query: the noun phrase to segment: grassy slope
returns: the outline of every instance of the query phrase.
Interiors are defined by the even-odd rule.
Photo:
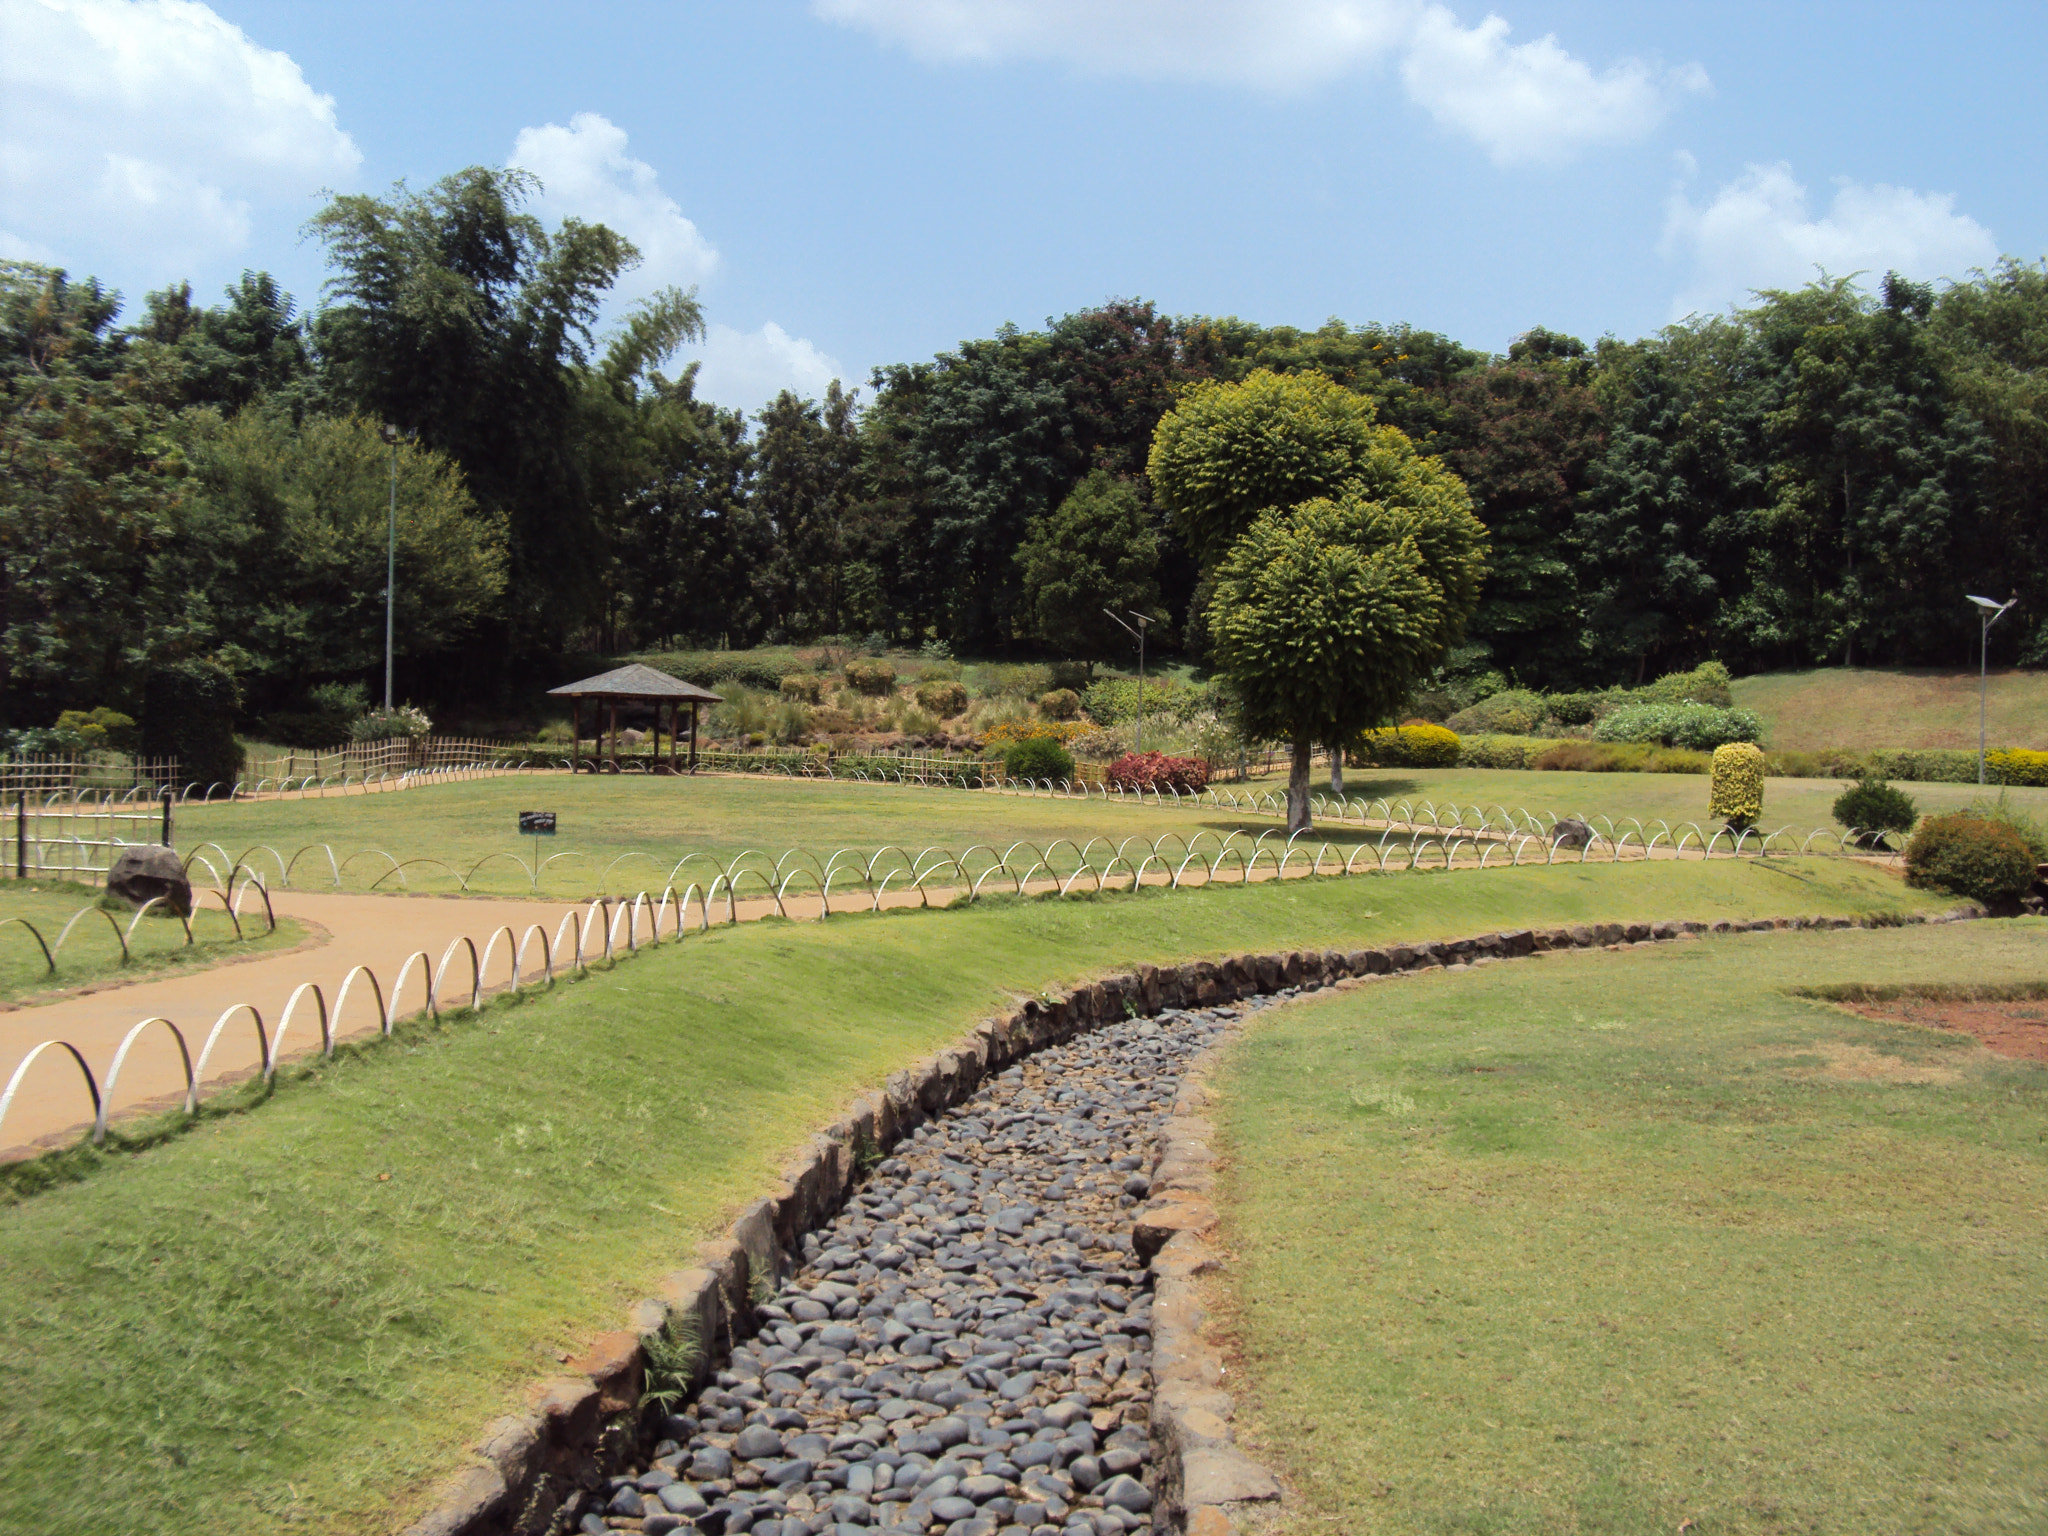
[[[332,1532],[374,1531],[460,1456],[463,1444],[571,1342],[601,1328],[766,1181],[786,1149],[863,1087],[957,1035],[1008,995],[1030,993],[1138,962],[1300,945],[1355,944],[1521,923],[1637,916],[1872,910],[1922,903],[1894,880],[1862,865],[1660,865],[1389,877],[1058,903],[988,903],[972,909],[714,931],[532,999],[344,1057],[250,1114],[224,1115],[139,1157],[82,1158],[88,1176],[0,1211],[0,1529],[41,1532],[115,1497],[150,1508],[161,1533],[211,1532],[294,1518]]]
[[[130,944],[131,962],[122,965],[120,941],[106,919],[93,913],[80,920],[56,956],[57,971],[52,975],[33,936],[13,922],[0,927],[0,1001],[19,1002],[106,980],[131,980],[170,969],[200,969],[258,952],[290,947],[305,937],[302,926],[282,919],[274,933],[265,932],[260,906],[252,917],[245,905],[242,924],[246,939],[237,941],[233,923],[224,912],[202,910],[193,917],[193,945],[186,946],[184,927],[173,919],[150,916],[137,926]],[[94,906],[103,896],[99,888],[65,882],[0,880],[0,921],[19,917],[31,923],[54,949],[65,926],[83,908]],[[125,934],[134,916],[129,911],[109,913]]]
[[[2048,924],[2029,922],[1719,940],[1679,948],[1566,958],[1374,988],[1281,1012],[1236,1047],[1222,1081],[1240,1334],[1251,1364],[1258,1436],[1304,1495],[1290,1530],[1531,1533],[1745,1530],[2005,1532],[2048,1527],[2048,1339],[2038,1301],[2048,1277],[2048,1068],[1996,1059],[1964,1037],[1867,1020],[1781,990],[1794,983],[1895,979],[2040,981],[2048,970]],[[1829,1070],[1884,1065],[1939,1074],[1939,1083],[1844,1079]]]
[[[1768,674],[1736,680],[1733,689],[1736,705],[1758,711],[1765,721],[1769,746],[1785,749],[1912,747],[1976,748],[1978,741],[1978,677],[1975,671],[1858,668]],[[2048,673],[2007,670],[1993,672],[1987,684],[1988,741],[1990,746],[2048,747]]]

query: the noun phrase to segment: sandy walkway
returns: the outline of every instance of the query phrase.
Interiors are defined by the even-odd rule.
[[[483,951],[496,928],[509,925],[520,938],[531,924],[543,924],[551,940],[569,902],[390,897],[281,891],[272,894],[276,913],[305,921],[326,935],[319,945],[0,1013],[0,1059],[8,1072],[42,1040],[65,1040],[81,1050],[103,1089],[122,1037],[139,1021],[158,1016],[172,1020],[183,1033],[196,1065],[207,1036],[223,1010],[241,1002],[255,1007],[273,1038],[293,992],[304,982],[316,982],[331,1008],[349,971],[366,964],[389,989],[410,957],[423,950],[437,968],[449,943],[466,935]],[[68,1054],[49,1050],[29,1069],[0,1129],[0,1144],[14,1149],[90,1121],[93,1107],[83,1078]],[[119,1074],[110,1106],[113,1112],[167,1095],[182,1095],[187,1084],[172,1033],[157,1025],[138,1037]],[[206,1066],[207,1078],[245,1074],[262,1062],[257,1034],[247,1015],[230,1021]],[[374,995],[359,981],[347,1001],[347,1016],[334,1021],[338,1038],[379,1028]],[[310,995],[293,1014],[282,1055],[289,1057],[320,1044],[319,1014]],[[469,966],[465,950],[451,960],[443,993],[468,1001]],[[425,991],[416,966],[399,1007],[408,1014],[423,1006]],[[502,985],[510,976],[502,940],[488,977]],[[527,971],[539,973],[538,946],[529,953]]]

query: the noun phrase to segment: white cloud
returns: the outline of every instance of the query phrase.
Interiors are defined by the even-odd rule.
[[[716,270],[719,255],[661,185],[654,167],[627,154],[627,133],[600,114],[577,113],[566,128],[553,123],[521,130],[508,163],[534,173],[544,185],[534,211],[552,220],[570,216],[604,224],[631,240],[642,254],[642,265],[623,277],[613,292],[616,300],[631,301],[666,285],[694,286]]]
[[[311,195],[352,178],[362,156],[336,121],[334,99],[314,91],[289,55],[261,47],[205,5],[181,0],[0,0],[0,229],[0,245],[55,254],[67,265],[147,250],[153,263],[169,270],[234,254],[248,245],[254,225],[267,214],[283,214],[294,226],[312,212]]]
[[[873,32],[929,62],[994,62],[1017,57],[1063,62],[1089,74],[1201,80],[1285,90],[1329,80],[1398,46],[1418,9],[1415,0],[813,0],[820,17]]]
[[[1640,60],[1627,60],[1600,74],[1568,53],[1550,35],[1519,45],[1508,44],[1509,24],[1496,14],[1467,29],[1445,8],[1433,6],[1423,15],[1401,68],[1408,94],[1441,124],[1463,133],[1484,147],[1497,165],[1561,161],[1582,148],[1599,143],[1632,141],[1648,134],[1665,118],[1679,96],[1710,90],[1705,71],[1695,64],[1665,73]]]
[[[1560,160],[1589,145],[1637,139],[1652,130],[1682,97],[1710,88],[1697,64],[1670,71],[1633,59],[1599,73],[1567,52],[1553,36],[1510,45],[1508,23],[1495,14],[1466,28],[1448,8],[1422,0],[813,0],[813,10],[824,19],[867,31],[934,63],[1032,59],[1062,63],[1084,74],[1199,81],[1285,92],[1323,85],[1374,66],[1397,61],[1409,97],[1445,126],[1474,140],[1501,165]]]
[[[695,395],[729,408],[757,411],[786,387],[803,397],[818,398],[833,379],[846,380],[846,370],[807,339],[790,336],[782,327],[770,321],[751,333],[720,324],[709,325],[704,343],[686,350],[682,360],[701,360]]]
[[[1837,277],[1864,270],[1876,278],[1891,269],[1919,281],[1963,276],[1970,268],[1994,264],[2000,251],[1990,230],[1954,209],[1954,196],[1882,184],[1867,186],[1842,179],[1825,216],[1811,217],[1807,189],[1795,180],[1789,164],[1753,165],[1701,207],[1679,188],[1668,201],[1662,250],[1667,257],[1686,259],[1692,269],[1672,308],[1674,317],[1716,310],[1744,300],[1757,288],[1799,287],[1824,270]]]

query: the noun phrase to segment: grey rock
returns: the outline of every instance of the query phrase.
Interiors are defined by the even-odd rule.
[[[136,909],[160,897],[163,903],[157,910],[169,910],[181,916],[190,916],[192,909],[191,886],[182,861],[174,848],[148,846],[124,848],[116,858],[107,878],[106,891]]]
[[[732,1448],[732,1456],[749,1461],[765,1460],[782,1456],[784,1448],[783,1438],[765,1426],[758,1425],[745,1428],[735,1439]]]
[[[623,1517],[641,1517],[645,1512],[645,1503],[639,1491],[630,1484],[616,1490],[606,1507],[608,1514]]]
[[[1100,1487],[1099,1491],[1105,1506],[1139,1512],[1151,1510],[1154,1496],[1143,1485],[1127,1475],[1120,1475]]]

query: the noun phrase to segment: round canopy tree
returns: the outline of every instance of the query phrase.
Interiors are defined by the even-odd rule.
[[[1235,687],[1247,732],[1291,742],[1288,831],[1309,829],[1309,760],[1316,741],[1340,743],[1393,718],[1415,686],[1462,631],[1474,608],[1484,571],[1486,536],[1456,480],[1417,458],[1400,500],[1370,500],[1361,492],[1261,513],[1219,564],[1210,614],[1216,665]]]
[[[1147,467],[1155,499],[1173,515],[1179,532],[1204,568],[1216,565],[1263,511],[1340,493],[1366,477],[1387,433],[1407,444],[1396,428],[1375,426],[1374,403],[1317,373],[1280,375],[1260,368],[1240,383],[1202,382],[1187,388],[1156,427]]]

